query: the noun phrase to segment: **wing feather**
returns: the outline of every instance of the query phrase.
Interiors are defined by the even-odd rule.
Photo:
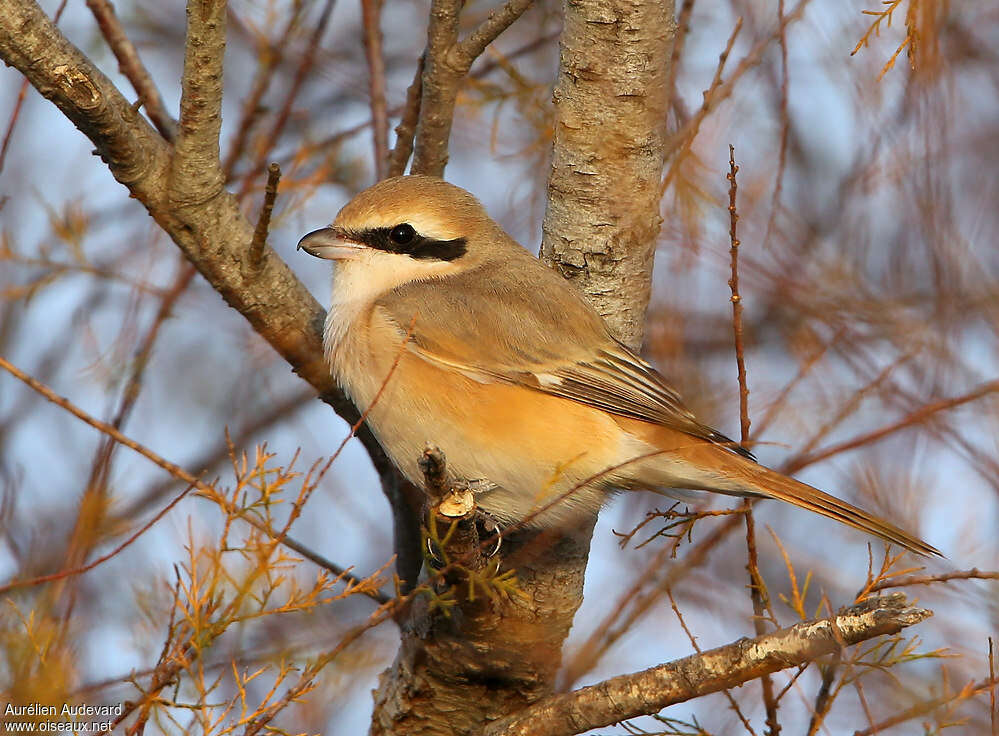
[[[727,437],[698,421],[666,379],[650,364],[611,336],[599,317],[560,276],[546,269],[529,268],[518,270],[507,267],[500,278],[486,279],[469,272],[442,279],[407,283],[381,297],[374,305],[405,334],[413,322],[408,349],[430,362],[446,366],[478,381],[517,384],[537,391],[585,404],[617,415],[660,424],[712,442],[752,459],[751,453]],[[539,291],[548,295],[544,300],[533,298]],[[564,292],[551,300],[551,291]],[[420,305],[414,321],[413,305]],[[561,311],[551,308],[555,302]]]

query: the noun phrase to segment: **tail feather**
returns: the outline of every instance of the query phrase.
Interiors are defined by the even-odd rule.
[[[749,486],[745,490],[783,501],[807,510],[820,514],[876,536],[919,554],[929,556],[943,556],[939,550],[920,539],[889,522],[859,508],[808,485],[762,466],[738,459],[739,471],[730,477]]]
[[[641,447],[656,451],[644,461],[628,465],[614,481],[624,488],[643,488],[674,496],[670,489],[685,489],[704,490],[743,496],[761,496],[777,499],[846,524],[922,555],[943,556],[936,548],[889,522],[806,484],[760,465],[722,445],[692,436],[674,428],[626,418],[618,417],[616,421],[627,434],[641,443]]]

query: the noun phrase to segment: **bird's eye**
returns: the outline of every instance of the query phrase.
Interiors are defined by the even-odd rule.
[[[398,245],[407,245],[412,242],[416,234],[415,230],[409,223],[402,223],[392,228],[389,234],[390,241]]]

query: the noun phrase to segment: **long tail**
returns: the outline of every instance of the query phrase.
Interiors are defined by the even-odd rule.
[[[761,496],[777,499],[835,520],[871,534],[919,554],[943,556],[936,548],[889,522],[806,484],[760,465],[722,445],[701,437],[694,437],[678,429],[627,418],[614,418],[625,432],[651,450],[659,451],[653,456],[625,468],[617,480],[624,488],[643,488],[673,495],[668,489],[689,489],[713,491],[733,495]]]
[[[920,539],[885,520],[806,484],[728,452],[731,459],[727,464],[728,478],[740,485],[743,491],[754,492],[766,497],[774,498],[825,516],[874,535],[922,555],[931,556],[944,556],[939,550]]]

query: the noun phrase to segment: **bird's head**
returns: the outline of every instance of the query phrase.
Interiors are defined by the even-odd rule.
[[[337,261],[343,268],[360,271],[390,286],[412,281],[445,276],[467,270],[504,247],[509,239],[488,215],[476,198],[464,190],[437,178],[417,175],[389,178],[361,192],[342,208],[330,226],[309,233],[299,241],[299,248],[316,257]]]

